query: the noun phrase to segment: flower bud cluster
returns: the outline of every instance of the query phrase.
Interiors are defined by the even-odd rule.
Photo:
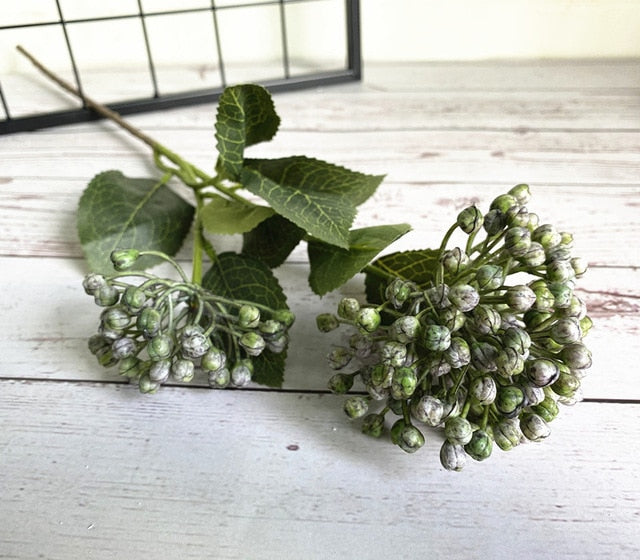
[[[448,470],[461,471],[469,457],[479,462],[491,456],[494,445],[506,451],[525,441],[539,441],[550,435],[549,424],[558,414],[558,404],[572,404],[580,400],[580,383],[591,363],[591,353],[582,341],[592,324],[583,301],[574,291],[577,279],[587,271],[583,260],[572,256],[572,236],[548,224],[540,224],[538,216],[525,208],[530,196],[528,185],[519,185],[492,201],[489,211],[483,215],[475,206],[464,209],[445,237],[429,282],[421,286],[410,277],[395,278],[387,285],[383,303],[361,305],[353,298],[343,298],[335,315],[325,314],[317,318],[319,327],[325,332],[346,324],[352,327],[348,345],[335,348],[329,355],[329,364],[336,372],[328,383],[334,393],[347,393],[359,379],[366,393],[348,397],[344,410],[350,418],[363,418],[362,432],[379,438],[385,431],[387,416],[395,417],[389,423],[390,440],[406,452],[413,453],[424,444],[423,427],[442,427],[445,439],[440,452],[441,464]],[[456,227],[466,234],[466,246],[447,249],[447,243]],[[375,262],[369,269],[375,275]]]
[[[287,309],[274,310],[258,304],[220,297],[187,280],[180,269],[182,280],[178,281],[156,277],[147,273],[121,273],[108,277],[93,273],[88,274],[83,281],[84,292],[93,296],[97,305],[103,308],[97,333],[89,339],[89,349],[104,367],[118,366],[119,374],[137,383],[142,393],[155,393],[166,381],[190,382],[198,371],[208,377],[209,386],[213,388],[240,387],[250,383],[254,369],[253,359],[265,352],[281,353],[288,346],[288,330],[294,320],[293,314]],[[111,255],[116,270],[128,270],[138,252],[116,251]]]

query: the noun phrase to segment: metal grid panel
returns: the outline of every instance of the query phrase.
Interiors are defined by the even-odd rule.
[[[114,0],[110,2],[57,0],[20,0],[24,10],[7,15],[0,27],[0,56],[30,37],[47,46],[44,54],[57,60],[60,73],[66,74],[80,92],[85,91],[122,115],[215,101],[228,84],[247,82],[260,83],[274,92],[359,80],[361,75],[359,0]],[[74,100],[51,95],[51,106],[40,98],[35,108],[25,101],[31,91],[44,85],[34,81],[35,69],[3,68],[0,83],[0,134],[44,128],[100,118]],[[320,53],[331,51],[334,56],[326,61],[309,59],[309,44],[315,45]],[[116,93],[130,92],[126,99],[110,99]],[[319,14],[325,18],[324,23],[316,21]],[[29,3],[38,7],[29,11]],[[118,78],[126,83],[113,83]]]

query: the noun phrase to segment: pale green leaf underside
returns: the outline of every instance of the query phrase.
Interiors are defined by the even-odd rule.
[[[219,153],[218,166],[218,171],[224,176],[234,180],[239,178],[243,164],[244,152],[246,147],[271,139],[276,133],[279,126],[280,120],[276,112],[269,92],[263,87],[252,84],[246,84],[226,88],[219,100],[215,127],[216,131],[217,149]]]
[[[317,240],[310,240],[308,244],[308,250],[310,265],[309,284],[316,294],[321,295],[338,288],[369,264],[373,258],[392,243],[412,229],[407,223],[391,225],[376,226],[352,230],[349,237],[349,248],[345,249],[329,245]]]
[[[173,255],[178,251],[191,226],[194,213],[194,208],[157,179],[125,177],[120,171],[106,171],[94,177],[85,190],[80,200],[77,215],[77,227],[80,240],[89,268],[93,271],[106,273],[114,271],[108,256],[115,249],[135,248],[139,250],[154,250]],[[156,262],[143,257],[136,264],[137,269],[146,268]]]
[[[202,209],[200,217],[204,228],[209,232],[215,234],[240,234],[250,231],[267,218],[274,214],[273,209],[263,206],[255,206],[246,204],[217,195],[210,195],[210,200]]]

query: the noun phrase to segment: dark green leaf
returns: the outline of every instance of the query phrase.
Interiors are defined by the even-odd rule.
[[[160,181],[146,178],[128,178],[119,171],[106,171],[94,177],[81,196],[77,214],[78,235],[90,270],[103,273],[114,272],[109,257],[112,250],[134,248],[140,250],[155,250],[174,255],[180,247],[190,228],[195,209]],[[158,261],[143,256],[136,264],[137,269],[147,268]]]
[[[270,208],[263,206],[255,206],[246,204],[217,195],[210,195],[210,201],[202,208],[201,217],[202,223],[206,231],[215,234],[236,234],[248,232],[254,228],[264,220],[273,215],[274,211]]]
[[[304,236],[305,232],[292,222],[276,213],[260,223],[252,230],[244,234],[242,252],[259,259],[272,268],[278,267],[282,264]]]
[[[269,92],[261,86],[250,84],[226,87],[219,101],[215,127],[216,131],[217,149],[219,153],[218,166],[218,172],[225,177],[235,180],[239,178],[243,163],[245,148],[257,143],[270,140],[276,134],[280,121],[275,109]]]
[[[349,229],[356,214],[356,206],[374,192],[382,178],[366,175],[321,161],[300,156],[268,160],[246,159],[240,181],[248,190],[264,199],[279,213],[313,236],[327,243],[348,248]]]
[[[407,224],[397,224],[369,227],[350,231],[349,249],[344,249],[327,244],[317,240],[310,240],[308,244],[308,250],[310,265],[309,283],[315,294],[322,295],[339,287],[359,272],[380,252],[412,228]]]
[[[435,281],[439,263],[437,250],[425,249],[419,250],[397,252],[386,255],[376,260],[368,270],[365,279],[366,299],[372,303],[381,303],[384,299],[384,291],[389,282],[396,277],[415,282],[421,287],[425,287],[431,282]]]
[[[203,277],[202,286],[214,293],[229,298],[250,301],[268,306],[274,309],[288,309],[285,295],[278,281],[268,267],[260,261],[249,256],[228,252],[220,254],[215,262]],[[274,387],[280,387],[283,381],[286,356],[286,350],[279,354],[274,354],[265,350],[261,355],[253,359],[255,369],[253,379],[257,383]]]

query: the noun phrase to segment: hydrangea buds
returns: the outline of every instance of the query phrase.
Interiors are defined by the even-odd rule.
[[[414,401],[411,406],[411,412],[414,418],[419,421],[430,426],[436,426],[440,424],[444,415],[444,403],[439,399],[431,395],[426,394]]]
[[[458,215],[457,220],[457,225],[465,234],[474,234],[482,228],[484,220],[482,212],[475,206],[470,206],[461,211]]]
[[[381,436],[384,430],[384,415],[380,414],[375,414],[371,413],[366,415],[363,420],[361,428],[362,433],[369,436],[377,438]]]
[[[339,317],[349,320],[355,320],[360,309],[360,303],[354,298],[346,297],[341,299],[338,305],[337,313]]]
[[[364,397],[360,396],[352,396],[347,399],[344,404],[344,411],[350,419],[355,419],[363,416],[367,413],[369,406],[368,400]]]
[[[444,430],[445,436],[451,443],[464,446],[470,442],[473,434],[473,429],[471,424],[467,419],[460,416],[456,416],[446,419]]]
[[[533,413],[525,413],[520,420],[520,427],[522,432],[527,439],[531,441],[540,441],[546,438],[550,435],[550,429],[546,422],[537,414]]]
[[[367,333],[372,333],[380,326],[381,320],[380,314],[375,308],[367,307],[359,310],[356,317],[356,325],[363,331]]]
[[[116,250],[111,253],[110,256],[111,261],[116,271],[124,271],[130,269],[135,263],[140,256],[140,252],[134,249],[127,249],[123,250]]]
[[[246,329],[253,329],[259,326],[261,316],[260,312],[258,308],[252,305],[245,304],[241,306],[238,312],[238,323],[241,328]]]
[[[464,447],[467,454],[477,461],[482,461],[486,459],[491,455],[493,446],[493,441],[489,433],[484,430],[479,429],[473,432],[471,440]]]
[[[440,456],[440,460],[441,464],[446,470],[458,472],[462,470],[466,464],[466,459],[467,455],[463,446],[463,445],[451,443],[450,441],[446,441],[441,445]]]

